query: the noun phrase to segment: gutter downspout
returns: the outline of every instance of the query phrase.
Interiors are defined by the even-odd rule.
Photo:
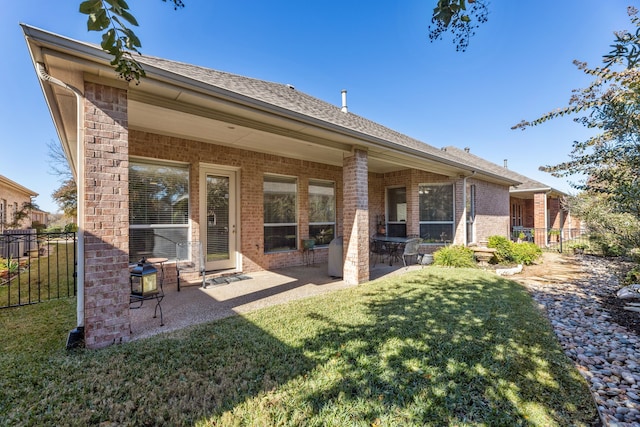
[[[67,344],[67,349],[76,347],[83,346],[84,342],[84,278],[85,274],[84,257],[84,232],[85,228],[84,219],[84,135],[82,124],[84,113],[84,96],[78,89],[48,74],[43,63],[38,62],[36,67],[38,76],[42,81],[57,85],[71,92],[75,95],[77,103],[77,166],[76,170],[77,196],[78,200],[77,207],[78,232],[77,237],[78,254],[77,273],[77,328],[69,333]]]
[[[463,216],[462,220],[463,224],[463,232],[464,246],[467,246],[468,239],[467,224],[467,190],[466,192],[467,186],[467,180],[468,176],[464,176],[463,179]]]

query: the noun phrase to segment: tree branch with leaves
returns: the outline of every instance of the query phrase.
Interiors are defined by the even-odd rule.
[[[140,54],[141,42],[130,26],[138,26],[137,20],[129,10],[128,4],[123,0],[87,0],[80,3],[79,12],[88,16],[86,28],[90,31],[102,32],[101,48],[113,56],[111,63],[119,75],[128,82],[135,80],[138,84],[141,78],[145,76],[145,72],[141,64],[135,59],[134,54]],[[182,0],[161,0],[166,3],[168,1],[174,5],[174,9],[183,8],[184,4]]]
[[[640,245],[640,233],[636,232],[640,217],[640,71],[637,67],[640,56],[640,21],[637,8],[629,7],[628,12],[631,24],[636,28],[635,32],[624,31],[615,33],[615,39],[611,52],[603,56],[603,67],[590,68],[586,63],[575,61],[577,68],[594,79],[590,85],[580,90],[574,90],[567,107],[554,110],[533,121],[523,121],[512,128],[523,130],[557,118],[574,115],[574,120],[588,128],[599,130],[596,135],[583,141],[574,141],[568,161],[540,167],[542,171],[548,172],[557,177],[582,176],[582,182],[571,185],[582,192],[579,196],[567,198],[566,204],[572,213],[585,221],[593,231],[602,235],[607,240],[616,240],[621,246],[632,247]]]
[[[453,41],[456,46],[457,51],[465,51],[468,47],[470,38],[475,34],[475,29],[488,21],[488,11],[487,2],[483,0],[438,0],[437,5],[434,9],[431,21],[432,25],[429,26],[429,38],[431,42],[442,39],[444,34],[448,32],[453,36]]]

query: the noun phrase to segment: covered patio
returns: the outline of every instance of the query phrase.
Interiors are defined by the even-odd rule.
[[[135,340],[167,332],[175,331],[187,327],[257,310],[262,308],[352,287],[340,278],[333,278],[328,275],[326,262],[305,266],[300,266],[271,271],[261,271],[248,274],[249,279],[208,286],[205,290],[200,286],[201,280],[193,280],[189,286],[185,286],[178,292],[175,280],[169,280],[164,286],[164,298],[161,303],[164,319],[164,326],[160,326],[160,318],[153,318],[155,301],[146,301],[140,309],[131,309],[131,339]],[[371,280],[415,270],[424,267],[415,264],[405,267],[400,263],[396,263],[391,266],[387,263],[379,263],[369,271]]]

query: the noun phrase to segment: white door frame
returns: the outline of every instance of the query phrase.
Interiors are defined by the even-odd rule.
[[[233,269],[237,271],[241,271],[242,259],[240,249],[240,210],[238,205],[240,200],[240,169],[228,166],[200,163],[199,168],[199,204],[200,238],[203,248],[205,260],[205,267],[208,271],[213,270],[226,270]],[[214,175],[228,177],[229,181],[229,259],[218,261],[206,261],[207,251],[207,244],[206,179],[207,175]]]

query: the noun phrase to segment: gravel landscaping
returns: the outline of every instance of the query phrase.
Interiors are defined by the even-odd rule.
[[[614,297],[620,287],[619,280],[620,274],[630,266],[622,262],[604,258],[581,256],[574,259],[584,274],[554,276],[542,273],[543,278],[528,277],[519,279],[530,291],[535,299],[546,313],[565,352],[575,363],[578,369],[589,383],[603,422],[607,426],[627,426],[640,427],[640,314],[622,309],[624,302]]]

